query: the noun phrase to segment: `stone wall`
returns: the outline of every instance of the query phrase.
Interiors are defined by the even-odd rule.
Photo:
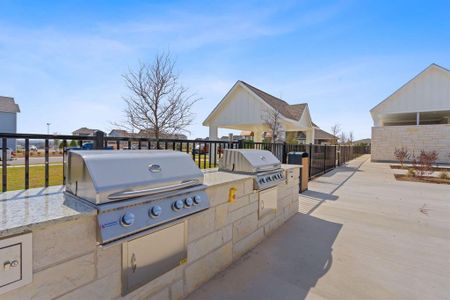
[[[0,296],[2,300],[17,299],[172,299],[182,299],[255,246],[298,211],[298,186],[299,168],[291,170],[295,179],[286,184],[280,185],[278,189],[278,208],[276,212],[258,220],[258,192],[254,191],[252,179],[248,178],[207,188],[211,205],[210,209],[194,215],[187,219],[188,233],[188,252],[187,263],[179,266],[121,298],[121,282],[122,246],[118,244],[107,248],[96,247],[95,217],[85,217],[63,223],[49,225],[33,232],[33,283]],[[228,192],[231,187],[237,188],[237,201],[228,203]]]
[[[409,152],[424,150],[428,151],[435,150],[439,153],[439,163],[450,163],[450,124],[442,124],[441,125],[397,126],[372,127],[371,157],[372,161],[395,161],[394,152],[396,147],[406,147],[411,151]]]

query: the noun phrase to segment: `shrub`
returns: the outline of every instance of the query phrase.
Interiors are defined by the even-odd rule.
[[[416,175],[416,173],[414,169],[412,168],[408,168],[407,175],[409,177],[415,177]]]
[[[437,151],[429,151],[421,150],[420,154],[417,158],[413,152],[413,166],[416,171],[418,176],[423,176],[432,173],[432,169],[433,165],[437,160],[439,155]]]
[[[450,179],[449,175],[447,171],[443,171],[439,174],[439,178],[442,179]]]
[[[71,143],[70,141],[69,147],[78,147],[78,144],[76,140],[71,140]]]
[[[402,168],[405,161],[410,159],[411,155],[406,147],[403,147],[399,148],[395,148],[394,153],[395,158],[400,162]]]

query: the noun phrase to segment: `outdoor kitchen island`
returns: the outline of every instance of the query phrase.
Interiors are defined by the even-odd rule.
[[[185,243],[187,257],[176,267],[138,288],[127,293],[123,292],[124,273],[123,248],[122,243],[114,243],[98,246],[96,211],[91,208],[64,195],[62,187],[3,193],[0,197],[0,242],[11,237],[20,237],[25,233],[32,233],[32,259],[28,261],[22,257],[17,267],[23,272],[31,268],[33,273],[31,283],[18,287],[0,295],[2,299],[181,299],[254,247],[275,229],[281,225],[298,211],[298,202],[299,166],[283,165],[285,180],[276,186],[276,208],[270,213],[265,212],[263,216],[259,215],[259,191],[255,190],[252,176],[213,171],[204,172],[205,191],[209,199],[209,208],[176,221],[185,224]],[[2,254],[0,278],[14,268],[7,268]],[[26,255],[27,245],[23,243],[21,251]],[[157,232],[161,228],[157,227],[148,232]],[[152,244],[152,247],[165,247],[165,245]]]

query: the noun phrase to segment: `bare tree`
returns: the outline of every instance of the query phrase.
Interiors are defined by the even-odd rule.
[[[353,133],[353,131],[350,131],[348,134],[347,142],[352,145],[353,143],[354,138]]]
[[[337,123],[332,126],[331,127],[331,131],[332,135],[333,135],[337,137],[338,137],[338,136],[341,132],[341,125]]]
[[[128,73],[123,75],[124,80],[131,93],[124,100],[127,106],[125,110],[126,118],[126,123],[124,127],[133,130],[138,130],[146,133],[148,137],[153,136],[158,140],[164,135],[184,132],[188,132],[187,127],[192,124],[194,115],[191,111],[193,104],[199,100],[195,95],[190,93],[179,81],[179,76],[174,72],[175,63],[171,57],[170,53],[166,52],[155,56],[154,61],[150,64],[141,62],[135,71],[130,69]]]
[[[347,141],[347,137],[345,133],[346,132],[341,132],[341,133],[339,138],[340,144],[345,144]]]
[[[272,136],[272,142],[274,143],[278,141],[283,130],[283,128],[280,121],[281,121],[281,114],[278,110],[274,109],[268,109],[263,116],[264,124],[269,130]]]

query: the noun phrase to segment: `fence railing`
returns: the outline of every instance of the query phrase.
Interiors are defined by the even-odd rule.
[[[64,172],[64,153],[69,149],[111,149],[115,150],[134,149],[168,149],[188,153],[200,168],[215,168],[225,149],[261,149],[270,151],[281,161],[285,164],[288,152],[307,152],[310,158],[309,170],[310,178],[328,172],[337,166],[366,153],[370,153],[370,148],[361,146],[325,145],[301,145],[281,143],[261,143],[242,141],[220,141],[164,139],[156,140],[152,138],[132,137],[113,137],[107,136],[102,132],[97,132],[95,136],[60,135],[0,133],[1,161],[1,191],[24,189],[39,187],[47,187],[51,185],[60,185],[65,183]],[[15,161],[8,161],[11,149],[7,149],[10,141],[14,141],[18,144]],[[39,142],[41,150],[32,147],[31,143],[35,144]]]

